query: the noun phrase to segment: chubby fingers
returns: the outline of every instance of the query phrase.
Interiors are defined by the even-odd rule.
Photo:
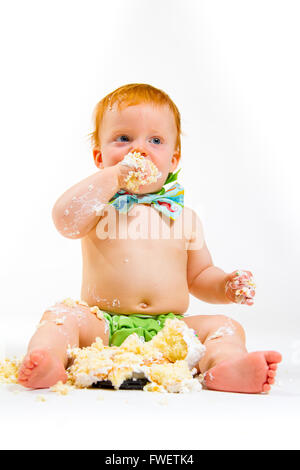
[[[255,295],[255,285],[253,281],[253,276],[250,271],[242,270],[237,270],[228,275],[227,280],[225,287],[225,291],[226,295],[232,302],[236,303],[245,304],[250,306],[253,305],[254,301],[253,299]]]

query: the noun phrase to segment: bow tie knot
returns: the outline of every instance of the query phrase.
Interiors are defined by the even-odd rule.
[[[184,188],[178,183],[176,183],[168,189],[162,188],[164,189],[156,193],[151,193],[139,195],[137,194],[133,194],[124,190],[121,190],[116,193],[108,203],[112,205],[121,213],[127,213],[134,204],[153,204],[153,207],[167,216],[174,220],[179,216],[184,205]]]

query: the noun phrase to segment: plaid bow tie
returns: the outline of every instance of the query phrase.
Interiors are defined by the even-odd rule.
[[[121,190],[116,193],[108,203],[111,204],[121,213],[127,213],[134,204],[153,204],[153,207],[167,216],[174,220],[179,216],[184,205],[184,188],[178,183],[176,183],[168,189],[162,188],[159,192],[140,195],[131,193],[124,190]],[[176,174],[170,173],[166,181],[165,185],[172,181],[176,180],[179,170]]]

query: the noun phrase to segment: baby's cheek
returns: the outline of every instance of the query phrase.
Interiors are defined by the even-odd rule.
[[[159,180],[164,182],[167,178],[169,172],[162,165],[158,163],[153,160],[153,163],[157,168],[161,176]]]
[[[122,152],[121,154],[118,154],[111,157],[109,161],[110,161],[110,165],[108,166],[114,166],[118,164],[118,163],[122,161],[126,153]]]

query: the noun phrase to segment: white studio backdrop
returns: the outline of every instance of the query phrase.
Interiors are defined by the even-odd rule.
[[[92,128],[92,112],[97,102],[109,92],[126,83],[148,83],[167,92],[181,111],[183,133],[180,181],[186,189],[185,203],[196,210],[203,222],[207,243],[216,265],[229,272],[237,268],[252,270],[257,284],[256,304],[252,307],[209,305],[191,297],[190,313],[224,313],[242,322],[252,342],[265,349],[277,347],[276,337],[284,337],[294,346],[300,341],[298,288],[299,246],[299,126],[300,122],[299,17],[300,7],[298,1],[180,0],[43,1],[13,1],[0,4],[1,64],[1,219],[1,323],[8,342],[21,349],[25,347],[45,308],[65,297],[79,298],[81,281],[81,242],[65,239],[56,232],[51,217],[51,210],[57,198],[69,187],[96,171],[88,138]]]
[[[244,326],[253,327],[256,335],[266,328],[299,336],[298,302],[297,289],[299,258],[298,234],[299,228],[299,197],[298,182],[299,160],[299,108],[300,103],[298,50],[300,35],[298,26],[299,4],[295,1],[204,1],[115,0],[111,1],[64,2],[13,1],[1,7],[0,31],[2,48],[1,99],[1,227],[1,321],[19,314],[21,324],[28,325],[30,315],[36,323],[45,308],[63,297],[79,297],[81,280],[81,258],[80,241],[65,239],[56,232],[51,217],[51,210],[57,198],[69,187],[96,171],[88,138],[92,128],[92,114],[95,104],[105,95],[123,84],[137,82],[151,84],[167,92],[181,111],[183,133],[181,182],[186,188],[186,204],[196,209],[203,221],[206,239],[216,265],[230,272],[237,268],[252,269],[258,286],[255,306],[212,306],[191,298],[190,313],[225,313],[241,320]]]

